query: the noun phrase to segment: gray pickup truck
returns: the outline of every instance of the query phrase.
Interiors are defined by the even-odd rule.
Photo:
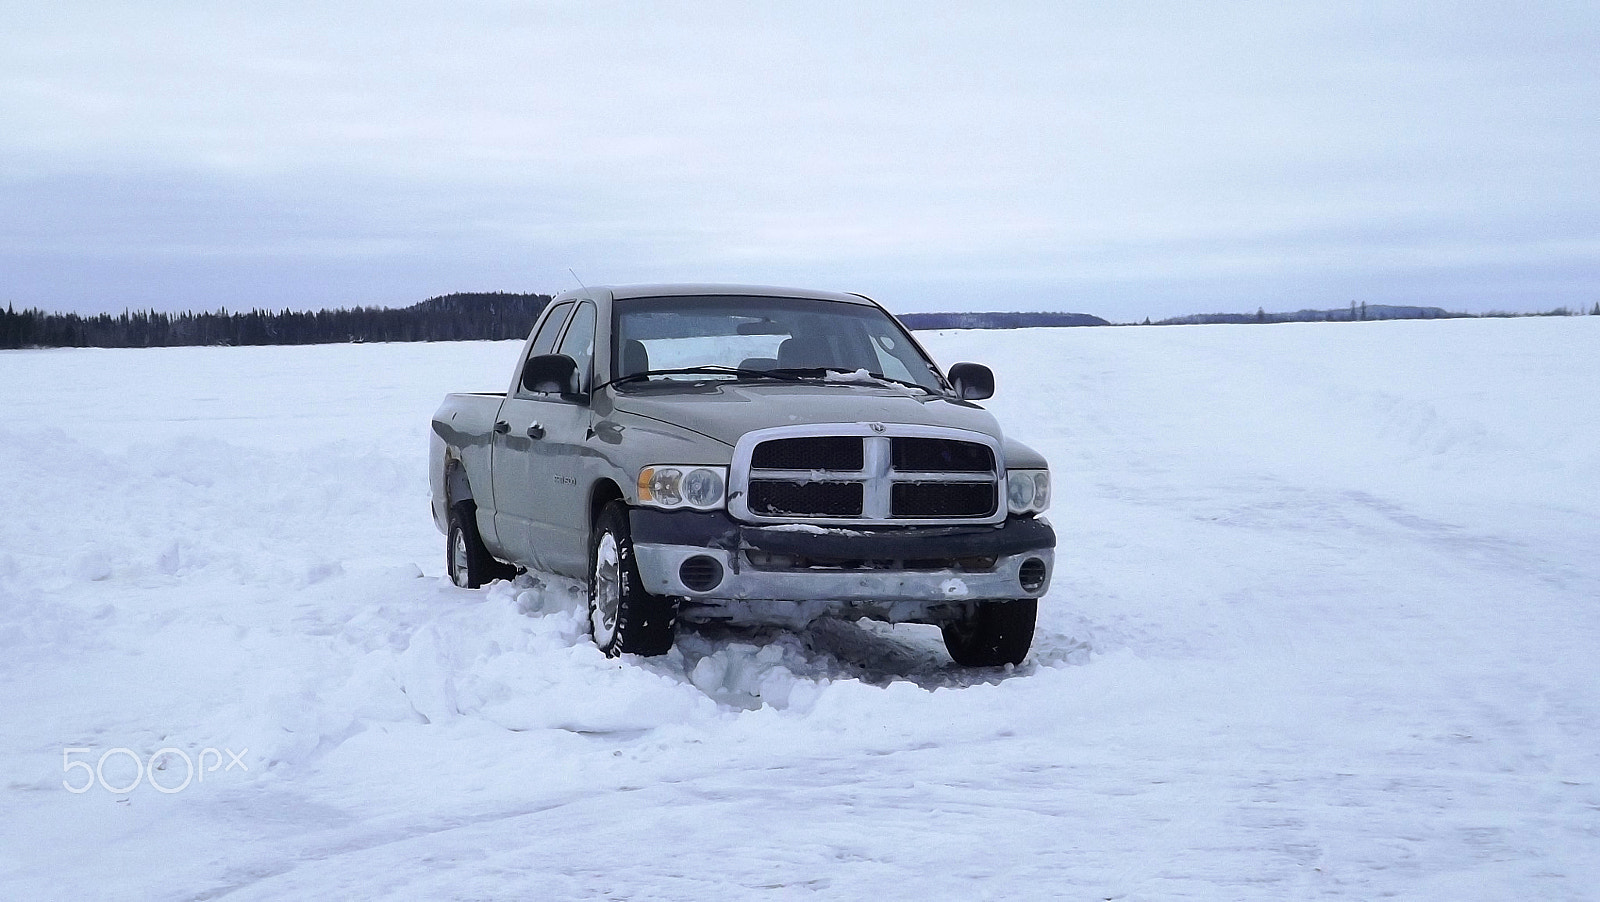
[[[553,298],[525,343],[506,393],[448,394],[432,423],[430,476],[434,520],[447,537],[447,570],[456,585],[471,589],[526,568],[587,580],[592,635],[605,654],[659,655],[671,649],[678,621],[737,621],[800,627],[823,616],[937,624],[954,661],[971,667],[1021,663],[1032,642],[1038,599],[1049,587],[1056,536],[1041,515],[1051,494],[1048,467],[1041,455],[1004,436],[994,417],[974,402],[993,395],[994,376],[982,365],[961,362],[943,374],[908,332],[878,304],[858,295],[741,285],[589,287]]]

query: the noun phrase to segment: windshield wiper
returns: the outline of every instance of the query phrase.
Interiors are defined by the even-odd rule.
[[[784,381],[803,381],[803,377],[780,371],[749,369],[719,365],[702,365],[698,366],[652,369],[629,374],[612,380],[604,385],[616,385],[649,380],[651,376],[685,374],[728,375],[751,378],[769,378]]]

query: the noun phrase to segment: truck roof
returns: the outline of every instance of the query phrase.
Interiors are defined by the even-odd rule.
[[[705,283],[686,283],[682,284],[645,284],[593,286],[583,290],[572,290],[559,295],[557,300],[570,296],[593,296],[607,292],[615,299],[633,299],[659,297],[710,296],[721,295],[804,298],[877,306],[875,302],[859,294],[771,286]]]

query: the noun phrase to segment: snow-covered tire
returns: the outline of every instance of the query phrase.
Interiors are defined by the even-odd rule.
[[[963,666],[985,667],[1021,664],[1030,649],[1036,623],[1037,599],[1013,600],[981,602],[968,616],[943,624],[941,628],[948,652],[956,663]]]
[[[494,559],[483,543],[478,533],[474,501],[461,501],[451,506],[449,512],[446,553],[447,572],[453,584],[461,588],[476,589],[496,579],[510,578],[515,572],[512,568]]]
[[[626,653],[647,656],[666,654],[674,643],[678,599],[668,596],[652,595],[644,591],[630,539],[628,508],[622,502],[612,502],[604,508],[595,526],[590,545],[589,590],[590,629],[597,647],[610,658]]]

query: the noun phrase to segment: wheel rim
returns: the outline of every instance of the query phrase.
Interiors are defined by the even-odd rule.
[[[449,562],[450,566],[450,576],[455,586],[467,588],[469,567],[467,546],[464,531],[458,527],[452,531],[452,538]]]
[[[603,649],[608,647],[615,635],[621,594],[620,561],[618,545],[614,535],[608,531],[603,533],[596,547],[594,571],[591,594],[591,619],[592,633],[597,645]]]

